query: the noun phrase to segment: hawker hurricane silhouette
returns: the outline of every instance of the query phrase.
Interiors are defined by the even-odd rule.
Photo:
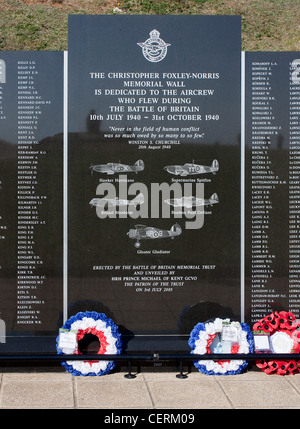
[[[137,173],[144,170],[144,162],[141,160],[137,160],[134,165],[128,165],[120,163],[111,163],[96,165],[91,165],[90,168],[92,175],[94,171],[100,173],[104,173],[110,175],[121,173],[126,173],[135,172]]]
[[[105,206],[109,207],[109,206],[113,207],[126,206],[132,205],[136,206],[144,203],[144,195],[140,192],[136,197],[131,200],[125,199],[121,199],[117,197],[111,198],[93,198],[89,203],[91,207],[95,207],[96,206],[104,208]]]
[[[215,174],[219,169],[219,164],[217,160],[215,159],[210,166],[198,165],[199,164],[190,163],[186,163],[183,165],[172,165],[166,166],[165,165],[164,170],[168,171],[171,174],[182,176],[194,175],[198,174],[211,173]]]
[[[165,202],[170,205],[174,207],[179,207],[192,208],[200,206],[206,206],[215,204],[220,202],[219,201],[217,193],[214,193],[211,197],[207,199],[197,198],[193,196],[170,199],[166,199]]]
[[[141,245],[140,240],[148,239],[152,239],[169,238],[174,239],[174,237],[179,236],[182,232],[181,228],[178,224],[174,224],[170,230],[163,230],[158,228],[152,227],[148,227],[144,225],[136,225],[135,228],[129,230],[127,234],[130,239],[136,239],[135,247],[139,248]]]

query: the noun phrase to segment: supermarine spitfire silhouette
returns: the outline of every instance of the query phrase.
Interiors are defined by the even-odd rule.
[[[164,169],[165,170],[171,174],[182,176],[194,175],[207,173],[211,173],[215,174],[219,169],[219,164],[217,160],[213,160],[212,164],[209,166],[200,165],[193,163],[186,163],[183,165],[173,165],[165,166]]]

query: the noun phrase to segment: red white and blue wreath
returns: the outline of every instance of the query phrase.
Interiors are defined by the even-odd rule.
[[[97,354],[101,355],[106,354],[120,354],[122,349],[121,338],[117,325],[103,313],[91,312],[78,312],[75,316],[71,316],[64,324],[61,331],[70,332],[75,332],[77,344],[86,334],[90,334],[94,335],[99,339],[100,347]],[[106,361],[102,360],[98,361],[83,361],[67,361],[62,363],[66,370],[74,375],[89,376],[101,376],[106,374],[113,370],[116,364],[116,361]],[[57,350],[58,354],[70,354],[68,350],[68,346],[61,348],[60,346],[59,335],[57,338]],[[80,354],[78,347],[74,354]]]
[[[202,355],[212,353],[241,354],[248,354],[254,352],[254,342],[252,333],[249,326],[245,323],[241,323],[236,321],[230,321],[230,319],[223,319],[217,318],[213,320],[205,323],[198,323],[193,329],[188,343],[192,350],[190,353]],[[195,367],[201,372],[208,375],[233,375],[241,373],[248,365],[248,361],[236,359],[231,360],[222,360],[218,361],[212,360],[200,360],[194,362]]]

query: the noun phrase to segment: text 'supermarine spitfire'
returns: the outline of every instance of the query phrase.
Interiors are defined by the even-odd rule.
[[[100,173],[104,173],[109,175],[121,173],[126,173],[135,172],[137,173],[144,170],[144,162],[141,160],[137,160],[134,165],[129,165],[118,163],[110,163],[99,165],[91,165],[90,168],[92,174],[93,172],[94,171]]]
[[[174,207],[179,207],[192,208],[200,206],[205,206],[210,205],[212,206],[214,204],[219,203],[219,199],[217,193],[215,193],[208,199],[197,198],[193,196],[170,199],[165,200],[166,203]]]
[[[219,164],[217,160],[213,160],[212,164],[209,166],[200,165],[192,163],[186,163],[183,165],[174,165],[166,166],[165,165],[164,170],[168,171],[171,174],[183,176],[194,175],[198,174],[211,173],[215,174],[219,169]]]
[[[126,206],[132,205],[136,206],[144,203],[144,195],[140,192],[136,197],[131,200],[123,199],[119,199],[118,197],[112,198],[105,198],[107,197],[101,198],[93,198],[89,203],[91,207],[95,207],[96,206],[104,208],[105,206],[109,207],[110,205],[111,207]]]
[[[141,245],[139,240],[147,239],[151,239],[170,238],[174,239],[174,237],[179,236],[182,232],[181,228],[178,224],[174,224],[170,230],[163,230],[158,228],[152,227],[148,227],[144,225],[136,225],[134,229],[130,229],[127,234],[130,239],[136,239],[135,247],[139,248]]]

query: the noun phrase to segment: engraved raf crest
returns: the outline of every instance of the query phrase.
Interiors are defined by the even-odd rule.
[[[145,41],[146,42],[141,43],[137,43],[142,49],[143,54],[146,59],[151,62],[158,62],[164,59],[167,53],[167,47],[171,45],[170,44],[165,42],[159,37],[160,35],[159,31],[158,31],[154,29],[150,33],[150,38]]]

